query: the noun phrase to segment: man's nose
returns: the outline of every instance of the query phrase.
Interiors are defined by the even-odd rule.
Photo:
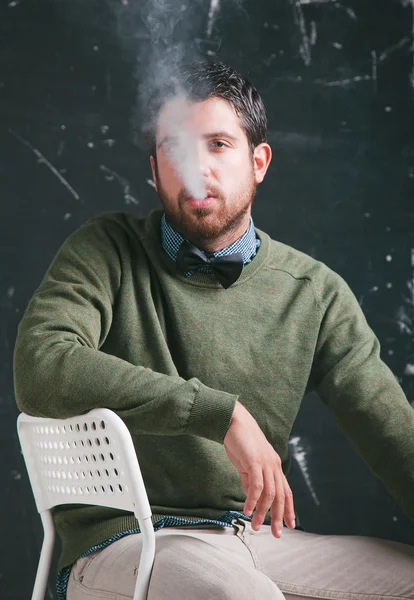
[[[209,176],[211,171],[211,156],[208,150],[206,142],[202,140],[196,142],[196,147],[194,148],[196,164],[201,175],[205,176]]]

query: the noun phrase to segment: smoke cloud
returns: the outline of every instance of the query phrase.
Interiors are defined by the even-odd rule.
[[[167,123],[167,128],[162,134],[172,137],[175,141],[169,145],[169,156],[189,195],[199,199],[206,198],[206,189],[197,159],[197,145],[199,141],[189,127],[189,100],[188,95],[182,84],[181,68],[184,63],[190,60],[201,60],[202,57],[193,39],[194,33],[197,29],[197,24],[194,19],[194,15],[187,7],[177,0],[149,0],[142,13],[142,19],[146,26],[150,35],[151,43],[146,72],[141,72],[142,80],[139,92],[139,102],[142,114],[147,116],[147,121],[144,125],[144,133],[148,133],[148,128],[153,128],[157,120],[157,115],[152,113],[151,98],[162,90],[169,89],[169,93],[174,99],[165,107],[168,112],[168,118],[163,119],[164,127]]]
[[[168,89],[176,99],[169,108],[169,130],[165,134],[175,138],[175,143],[170,147],[169,155],[189,195],[199,199],[206,198],[206,191],[198,158],[197,145],[200,141],[188,126],[189,109],[190,99],[182,81],[182,66],[189,62],[201,60],[212,56],[221,43],[213,40],[222,8],[221,0],[192,0],[188,3],[178,0],[148,0],[144,2],[137,0],[121,0],[122,4],[117,3],[119,37],[123,39],[125,44],[136,45],[138,93],[137,103],[141,124],[141,128],[138,134],[147,136],[156,121],[151,101],[158,91]],[[228,0],[228,4],[240,9],[242,0]]]
[[[200,0],[196,0],[187,5],[183,4],[182,0],[149,0],[145,2],[130,0],[123,0],[122,4],[110,5],[117,15],[118,35],[127,51],[134,52],[136,59],[137,99],[137,111],[133,118],[136,135],[148,137],[153,131],[158,115],[154,113],[153,98],[168,89],[168,98],[175,98],[174,102],[168,102],[168,120],[163,119],[168,129],[162,133],[174,139],[174,143],[169,144],[169,156],[189,195],[199,199],[206,198],[206,191],[197,158],[197,140],[194,133],[188,128],[189,106],[189,97],[182,83],[182,65],[205,58],[200,49],[200,38],[206,35],[206,3]]]
[[[107,0],[106,11],[95,1],[74,0],[64,4],[72,16],[93,21],[95,25],[113,33],[115,26],[117,39],[128,61],[134,60],[137,85],[136,110],[131,120],[136,141],[148,136],[154,123],[151,100],[158,91],[168,88],[179,100],[170,111],[170,130],[168,134],[176,138],[176,142],[169,152],[175,168],[181,178],[188,193],[196,198],[204,198],[206,194],[196,150],[199,141],[188,127],[189,96],[182,83],[182,65],[214,56],[221,43],[220,39],[214,39],[223,7],[223,0],[192,0],[186,3],[180,0]],[[242,0],[227,0],[227,4],[241,10]]]

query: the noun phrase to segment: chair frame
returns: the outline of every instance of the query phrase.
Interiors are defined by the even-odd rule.
[[[138,521],[142,537],[142,549],[133,600],[146,600],[155,554],[155,536],[151,518],[152,513],[131,435],[126,425],[116,413],[106,408],[97,408],[85,414],[64,419],[33,417],[21,412],[17,420],[17,431],[31,486],[44,531],[44,537],[31,600],[44,600],[55,541],[55,529],[51,511],[54,506],[65,504],[90,504],[121,509],[133,512]]]

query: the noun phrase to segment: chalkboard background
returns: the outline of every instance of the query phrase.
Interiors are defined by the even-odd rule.
[[[271,168],[259,191],[253,213],[257,227],[328,264],[348,281],[382,344],[382,356],[401,383],[410,402],[414,404],[414,157],[413,134],[414,94],[414,2],[410,0],[271,0],[196,0],[177,2],[70,0],[4,0],[0,9],[0,169],[1,211],[0,330],[1,530],[0,595],[2,599],[30,598],[42,535],[15,430],[16,410],[13,391],[12,357],[17,325],[34,290],[63,240],[90,217],[105,211],[126,211],[141,216],[160,204],[151,184],[148,156],[139,133],[144,118],[139,103],[138,86],[145,91],[144,73],[155,47],[183,41],[188,52],[214,56],[235,66],[256,84],[268,109],[270,142],[275,153]],[[292,436],[293,465],[290,478],[302,523],[308,531],[371,535],[414,544],[414,526],[353,450],[317,397],[306,397]],[[47,597],[55,597],[52,577]]]

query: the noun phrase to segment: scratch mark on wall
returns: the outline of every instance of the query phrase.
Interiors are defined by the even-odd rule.
[[[400,306],[397,311],[396,319],[396,323],[399,328],[401,334],[413,335],[412,326],[412,320],[408,314],[405,307]]]
[[[306,66],[310,66],[312,61],[311,50],[311,45],[309,37],[307,31],[306,23],[303,11],[302,6],[301,0],[290,0],[292,5],[293,15],[294,21],[298,28],[300,32],[302,40],[299,48],[299,52]]]
[[[309,473],[307,462],[307,455],[306,451],[301,444],[301,439],[298,435],[297,437],[290,438],[289,443],[292,449],[292,456],[296,461],[299,467],[304,478],[306,484],[309,490],[316,505],[320,506],[320,502],[315,492]]]
[[[410,39],[408,37],[404,37],[397,43],[385,49],[380,55],[378,59],[379,62],[383,62],[385,60],[393,53],[397,51],[409,43]]]
[[[412,35],[412,41],[414,46],[414,0],[402,0],[402,4],[404,7],[409,6],[413,7],[412,8],[412,23],[411,27]],[[412,69],[410,75],[410,86],[414,92],[414,51],[413,53],[413,62]]]
[[[315,46],[317,41],[317,29],[315,21],[311,21],[311,27],[310,42],[311,46]]]
[[[57,152],[57,156],[59,157],[63,154],[66,144],[64,140],[61,140],[59,143],[58,149]]]
[[[350,78],[346,78],[341,80],[328,81],[319,79],[314,79],[314,83],[322,85],[328,87],[343,87],[354,83],[358,83],[367,81],[371,81],[372,78],[371,75],[361,75]]]
[[[414,376],[414,364],[407,364],[405,368],[404,375]]]
[[[354,10],[348,7],[345,9],[349,17],[354,20],[358,20],[358,18]]]
[[[210,0],[210,7],[208,15],[207,35],[207,39],[211,37],[213,27],[215,19],[217,13],[220,8],[220,0]]]
[[[377,91],[378,69],[378,61],[377,54],[375,50],[371,50],[372,70],[371,78],[372,78],[374,92],[376,95]]]
[[[135,197],[130,194],[130,184],[127,179],[123,177],[114,171],[105,166],[101,164],[100,167],[101,171],[110,174],[105,178],[109,181],[112,181],[114,178],[120,182],[123,188],[124,200],[127,205],[132,204],[138,205],[139,201]]]
[[[23,144],[30,148],[34,154],[38,157],[38,163],[42,163],[46,165],[50,170],[70,192],[76,200],[81,200],[79,195],[77,193],[68,182],[61,174],[44,156],[38,149],[33,146],[18,133],[10,128],[8,132],[13,135]]]
[[[414,307],[414,248],[412,248],[411,251],[411,265],[413,269],[412,278],[411,280],[407,281],[407,287],[409,291],[409,295],[406,299],[407,303],[412,307]]]

